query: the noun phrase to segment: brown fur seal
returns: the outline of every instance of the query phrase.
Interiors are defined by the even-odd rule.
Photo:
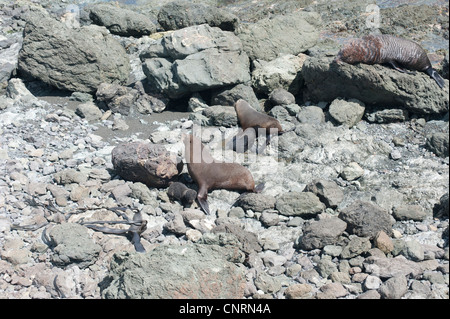
[[[240,125],[245,132],[249,128],[261,128],[266,129],[266,133],[269,134],[271,129],[275,129],[279,132],[283,131],[281,126],[278,120],[266,114],[257,111],[253,108],[243,99],[239,99],[234,105],[235,110],[237,114]]]
[[[192,204],[195,200],[197,196],[197,192],[196,191],[189,188],[185,185],[182,183],[178,182],[175,182],[171,183],[167,191],[169,198],[178,200],[178,201],[182,202],[183,205],[188,205]]]
[[[368,35],[361,38],[353,39],[342,47],[335,60],[338,63],[342,61],[351,64],[361,63],[370,64],[389,64],[395,69],[401,72],[410,73],[401,68],[424,72],[434,79],[441,88],[445,87],[445,82],[440,76],[432,67],[431,63],[424,49],[418,44],[412,41],[405,39],[389,35]]]
[[[188,171],[193,180],[197,183],[199,188],[197,198],[200,205],[207,214],[210,214],[207,198],[208,191],[216,189],[223,189],[248,192],[260,192],[265,185],[261,184],[256,187],[254,180],[249,170],[243,166],[237,163],[226,163],[215,160],[210,154],[207,148],[202,144],[200,140],[191,134],[187,135],[183,134],[183,141],[185,145],[185,155]]]
[[[266,145],[270,143],[271,134],[275,134],[280,135],[286,132],[282,128],[278,120],[264,113],[259,112],[252,108],[249,103],[242,99],[239,99],[234,105],[235,111],[236,111],[240,126],[242,127],[244,135],[251,136],[249,133],[249,129],[254,128],[256,135],[256,139],[262,134],[264,134],[266,138]],[[256,153],[261,153],[265,146],[265,145],[260,149],[256,148]],[[240,140],[241,136],[239,135],[235,137]]]

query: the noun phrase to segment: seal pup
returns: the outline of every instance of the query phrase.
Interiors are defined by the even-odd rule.
[[[195,200],[197,196],[197,192],[196,191],[189,188],[184,184],[179,182],[174,182],[169,185],[167,192],[169,198],[178,200],[179,201],[185,206],[191,205]]]
[[[188,171],[193,180],[198,184],[199,189],[197,195],[198,202],[203,210],[208,214],[210,214],[209,206],[207,200],[207,195],[210,190],[219,189],[223,189],[248,192],[261,192],[264,186],[263,183],[255,187],[255,182],[249,170],[243,166],[237,163],[226,163],[215,160],[210,154],[208,150],[201,142],[201,140],[191,134],[183,134],[182,138],[185,145],[185,155]]]
[[[342,47],[334,61],[338,63],[343,62],[351,64],[361,63],[370,64],[389,64],[395,69],[403,73],[414,74],[413,72],[409,72],[403,69],[419,71],[427,74],[436,81],[439,87],[443,88],[445,83],[441,76],[433,69],[430,61],[424,49],[418,44],[410,40],[389,35],[367,35],[361,38],[352,39]]]

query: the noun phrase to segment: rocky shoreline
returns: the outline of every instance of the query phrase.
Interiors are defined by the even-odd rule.
[[[424,12],[433,17],[432,23],[417,18],[411,5],[380,10],[385,22],[378,31],[406,36],[416,40],[447,38],[447,47],[431,52],[435,67],[447,81],[443,91],[426,74],[407,75],[379,65],[333,66],[331,62],[343,38],[367,33],[365,7],[374,1],[336,2],[336,8],[321,1],[260,1],[250,10],[250,1],[226,2],[204,0],[178,4],[163,0],[158,7],[145,5],[125,6],[91,3],[70,7],[64,1],[1,3],[0,30],[0,172],[0,257],[0,298],[30,299],[82,298],[89,299],[114,298],[365,299],[448,299],[449,272],[448,213],[449,154],[448,150],[448,4],[428,4]],[[265,188],[262,193],[241,194],[223,189],[210,192],[208,199],[212,215],[205,215],[195,202],[190,206],[169,196],[167,176],[197,190],[185,167],[169,161],[173,157],[183,160],[182,134],[201,128],[203,142],[216,154],[242,163]],[[222,148],[222,138],[232,138],[239,126],[232,104],[240,97],[279,120],[288,133],[273,138],[264,154],[239,154]],[[134,161],[153,175],[142,180],[122,172],[119,167]],[[146,159],[132,149],[149,149]],[[393,17],[403,16],[411,23],[402,25]],[[114,152],[120,145],[127,147],[122,153]]]

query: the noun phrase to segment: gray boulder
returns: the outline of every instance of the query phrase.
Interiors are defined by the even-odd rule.
[[[101,26],[105,26],[112,34],[123,36],[129,36],[138,37],[151,34],[156,32],[156,26],[147,16],[127,9],[107,4],[97,4],[89,7],[89,16],[93,23]]]
[[[112,299],[136,298],[143,299],[147,298],[158,299],[213,299],[217,298],[234,299],[243,298],[245,285],[245,277],[241,269],[239,268],[226,257],[232,253],[229,249],[213,245],[206,245],[195,244],[191,245],[173,246],[167,245],[159,246],[146,254],[122,252],[114,255],[111,264],[109,276],[110,280],[101,292],[104,299]]]
[[[290,192],[282,195],[277,199],[275,207],[282,215],[290,216],[294,216],[309,217],[314,216],[322,212],[325,208],[325,206],[315,194],[310,192]]]
[[[163,6],[158,13],[158,23],[166,30],[176,30],[195,25],[207,24],[214,27],[218,27],[223,30],[228,31],[234,31],[237,27],[239,23],[238,17],[231,13],[223,9],[199,3],[193,3],[189,1],[173,1]]]
[[[405,109],[414,113],[427,114],[439,114],[448,112],[449,106],[449,86],[447,81],[445,88],[441,89],[429,76],[421,72],[417,72],[413,75],[402,73],[386,66],[361,64],[355,65],[333,63],[331,58],[316,58],[310,57],[304,63],[302,69],[302,75],[305,82],[304,99],[316,102],[324,101],[331,102],[337,97],[348,99],[356,99],[362,102],[367,106],[374,106]]]
[[[303,235],[299,239],[299,244],[300,248],[307,250],[320,249],[328,245],[336,244],[339,238],[343,233],[348,225],[340,219],[336,217],[331,217],[329,218],[325,218],[318,221],[313,221],[309,223],[305,223],[303,227]]]
[[[276,89],[282,88],[293,94],[297,94],[304,83],[300,72],[306,57],[305,55],[283,54],[270,61],[259,60],[253,63],[254,69],[252,73],[252,85],[257,92],[268,95]]]
[[[270,61],[276,58],[280,53],[296,55],[305,51],[312,47],[317,43],[319,36],[319,28],[321,24],[320,14],[313,12],[298,11],[290,14],[276,16],[272,19],[267,18],[260,20],[255,23],[242,26],[238,32],[238,36],[241,40],[248,55],[252,60],[261,59],[266,61]]]
[[[350,234],[354,234],[361,237],[365,237],[374,238],[381,229],[390,236],[392,233],[392,225],[391,216],[382,208],[370,202],[368,202],[357,200],[340,212],[339,217],[347,223],[347,230]]]
[[[112,151],[112,163],[117,173],[124,179],[130,181],[143,183],[150,187],[168,187],[170,182],[174,181],[182,171],[183,163],[181,159],[174,154],[167,151],[163,145],[137,142],[125,143],[116,146]]]
[[[248,85],[243,84],[239,84],[234,86],[217,89],[212,92],[211,105],[215,105],[234,106],[235,102],[236,102],[240,99],[247,101],[251,105],[260,111],[263,111],[259,104],[258,98],[256,96],[252,87]]]
[[[275,205],[275,201],[276,201],[274,197],[269,195],[258,193],[247,193],[240,196],[236,202],[235,206],[241,207],[246,210],[250,209],[257,212],[261,212],[267,209],[273,209]]]
[[[216,126],[233,127],[237,125],[238,121],[236,113],[233,107],[229,106],[214,105],[203,110],[203,115],[207,117],[211,126]]]
[[[105,28],[92,25],[76,29],[68,27],[63,23],[57,21],[47,15],[35,13],[30,15],[24,30],[23,46],[19,53],[18,70],[24,76],[35,78],[62,90],[94,93],[100,83],[125,83],[128,79],[130,68],[129,61],[124,48],[111,36]]]
[[[448,133],[440,132],[434,132],[427,136],[426,145],[425,145],[427,149],[428,149],[440,157],[448,157],[449,155],[449,135]]]
[[[188,27],[167,34],[162,38],[151,45],[141,53],[140,57],[143,62],[143,70],[149,83],[149,89],[165,94],[171,98],[178,98],[190,92],[196,92],[250,82],[249,65],[249,60],[242,48],[241,41],[232,33],[204,24],[197,26]]]
[[[22,39],[13,37],[3,39],[3,36],[0,36],[0,90],[4,89],[7,85],[8,81],[15,72],[17,65],[19,51],[21,47],[22,43]]]
[[[331,103],[329,107],[329,115],[337,124],[342,125],[346,125],[349,127],[356,125],[362,118],[364,114],[365,109],[365,105],[361,102],[355,99],[351,99],[347,101],[342,99],[338,98]]]
[[[56,225],[50,232],[49,234],[53,247],[54,245],[52,259],[53,263],[60,266],[65,266],[73,263],[77,265],[78,267],[83,268],[87,267],[95,262],[101,250],[101,247],[93,241],[88,232],[88,228],[79,224],[73,223],[62,223],[64,224]]]
[[[328,207],[335,209],[342,202],[344,198],[344,193],[334,181],[319,179],[313,181],[305,187],[305,191],[311,192],[317,195],[322,202]]]

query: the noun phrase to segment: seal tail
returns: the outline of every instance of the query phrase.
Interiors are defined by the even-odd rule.
[[[438,74],[438,72],[431,67],[429,67],[425,72],[432,78],[434,79],[439,86],[440,88],[444,88],[445,84],[445,82],[443,78]]]

